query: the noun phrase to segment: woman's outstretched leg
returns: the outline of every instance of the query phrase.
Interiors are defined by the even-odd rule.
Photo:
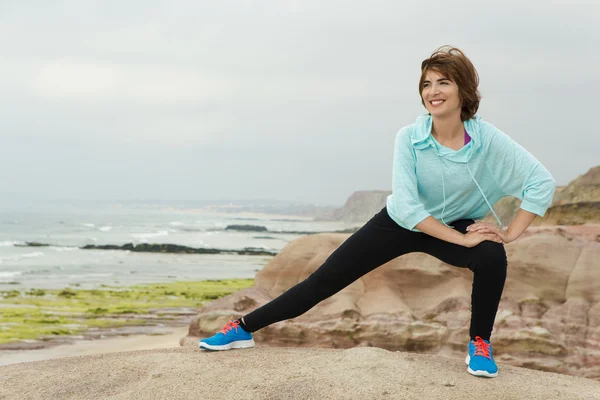
[[[411,252],[422,251],[425,234],[407,230],[397,225],[389,216],[385,208],[337,248],[320,267],[307,278],[273,300],[243,317],[245,323],[240,326],[240,320],[231,321],[220,333],[208,339],[203,339],[200,343],[200,347],[215,350],[225,350],[230,348],[216,347],[229,344],[216,344],[226,341],[220,340],[234,332],[241,332],[244,338],[251,338],[250,333],[276,322],[297,317],[310,309],[320,302],[333,295],[374,269],[399,256]],[[255,344],[248,341],[244,347],[250,347]],[[214,338],[214,345],[209,342]]]

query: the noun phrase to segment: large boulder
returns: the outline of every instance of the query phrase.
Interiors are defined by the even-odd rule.
[[[506,246],[509,262],[507,282],[497,317],[492,339],[497,360],[515,365],[600,379],[600,226],[531,228],[518,240]],[[366,275],[297,318],[276,323],[254,333],[258,345],[343,348],[374,346],[390,350],[408,350],[464,358],[468,336],[472,274],[468,269],[450,266],[426,254],[412,253],[395,259]],[[191,340],[214,333],[232,317],[242,316],[259,307],[308,277],[350,235],[342,234],[317,234],[303,237],[293,241],[256,275],[255,286],[203,306],[190,326]]]

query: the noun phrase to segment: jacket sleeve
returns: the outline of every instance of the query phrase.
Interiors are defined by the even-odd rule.
[[[556,188],[556,181],[547,169],[531,154],[507,135],[490,124],[486,124],[486,128],[483,131],[487,148],[486,155],[486,162],[488,169],[505,195],[511,195],[522,200],[520,208],[543,217],[546,211],[550,207]]]
[[[411,230],[419,223],[430,215],[425,209],[419,198],[417,185],[416,170],[416,159],[410,138],[410,127],[405,127],[399,131],[396,136],[393,163],[392,200],[396,217],[403,223],[407,229]]]

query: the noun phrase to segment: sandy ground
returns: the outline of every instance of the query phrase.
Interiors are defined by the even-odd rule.
[[[331,349],[265,348],[210,352],[191,346],[177,348],[136,351],[48,360],[0,367],[0,399],[212,399],[445,399],[526,399],[530,400],[569,399],[600,400],[600,382],[569,376],[501,365],[499,378],[490,379],[473,377],[467,373],[464,361],[441,357],[398,352],[366,347],[343,350]]]
[[[188,334],[188,327],[181,327],[179,328],[173,328],[171,333],[163,335],[139,335],[105,339],[78,341],[72,344],[60,345],[45,349],[12,351],[4,350],[0,351],[0,366],[18,363],[44,360],[67,357],[99,354],[139,350],[180,347],[179,340]]]

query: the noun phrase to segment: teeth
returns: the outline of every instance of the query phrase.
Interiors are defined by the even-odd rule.
[[[442,103],[444,101],[442,100],[436,100],[438,101],[434,101],[430,102],[434,105],[437,105]]]

